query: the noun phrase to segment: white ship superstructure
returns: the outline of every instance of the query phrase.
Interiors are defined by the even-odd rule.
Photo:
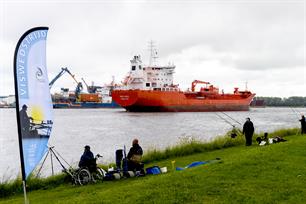
[[[129,89],[152,90],[168,90],[174,87],[173,84],[173,75],[175,68],[175,66],[143,66],[142,63],[140,56],[134,56],[134,57],[131,61],[130,59],[131,64],[131,68],[129,73],[125,80],[126,88]]]

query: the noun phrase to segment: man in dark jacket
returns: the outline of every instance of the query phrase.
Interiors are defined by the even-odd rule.
[[[128,162],[128,170],[135,171],[140,171],[143,166],[142,164],[141,166],[141,158],[143,154],[143,151],[141,147],[138,143],[138,139],[134,139],[132,143],[132,147],[131,147],[127,156]]]
[[[305,117],[303,114],[302,117],[299,121],[301,122],[301,134],[306,134],[306,124]]]
[[[243,126],[243,133],[245,136],[246,142],[246,146],[248,146],[252,145],[252,137],[254,132],[254,128],[253,124],[250,119],[251,118],[247,118],[246,121]]]
[[[83,155],[82,155],[79,163],[79,167],[82,168],[86,167],[88,168],[90,172],[94,172],[96,168],[96,162],[93,154],[90,150],[90,146],[86,145],[84,151]]]
[[[30,120],[33,120],[33,118],[28,116],[27,111],[27,107],[28,109],[27,105],[24,104],[22,107],[22,110],[20,110],[19,115],[20,119],[21,129],[22,137],[30,137],[30,124],[31,124]]]

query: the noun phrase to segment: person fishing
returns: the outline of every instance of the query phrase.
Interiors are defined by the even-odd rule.
[[[251,146],[252,144],[252,138],[254,131],[254,127],[252,122],[249,117],[245,119],[247,120],[246,121],[243,126],[243,133],[245,136],[246,142],[246,146]]]
[[[306,124],[305,117],[306,116],[302,115],[300,120],[299,120],[301,124],[301,134],[306,134]]]
[[[94,172],[96,169],[96,161],[94,157],[94,155],[90,150],[90,146],[88,145],[87,144],[84,148],[84,152],[80,159],[79,166],[81,168],[88,168],[90,172]]]
[[[141,163],[141,158],[143,154],[143,151],[139,143],[138,139],[134,139],[132,143],[132,146],[129,151],[127,156],[128,162],[128,170],[133,171],[141,171],[143,167],[143,165]]]
[[[256,138],[256,141],[259,143],[257,144],[262,146],[263,145],[268,145],[269,143],[268,133],[266,131],[263,136],[260,137],[260,136]]]
[[[30,130],[31,119],[33,122],[33,118],[28,116],[27,112],[27,108],[28,108],[26,104],[25,103],[22,107],[22,108],[19,112],[20,121],[21,125],[21,129],[22,137],[29,137],[31,135]]]

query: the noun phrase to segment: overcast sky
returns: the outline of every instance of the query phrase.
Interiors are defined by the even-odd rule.
[[[102,85],[111,81],[113,75],[117,81],[121,81],[130,68],[130,59],[135,55],[141,55],[145,64],[149,63],[148,41],[153,40],[158,48],[160,64],[174,63],[176,67],[174,81],[183,89],[188,88],[194,79],[208,81],[214,84],[226,92],[232,92],[235,86],[244,89],[247,81],[248,88],[259,96],[306,96],[305,35],[305,16],[306,4],[305,0],[231,0],[163,1],[159,0],[147,1],[57,0],[18,1],[14,0],[0,0],[0,95],[14,94],[13,73],[13,57],[16,44],[23,33],[32,27],[41,26],[50,27],[47,39],[47,66],[50,81],[60,71],[61,67],[68,67],[79,81],[82,77],[90,84],[93,80],[96,85]],[[57,80],[51,92],[59,92],[61,87],[68,87],[73,90],[76,85],[68,74]]]

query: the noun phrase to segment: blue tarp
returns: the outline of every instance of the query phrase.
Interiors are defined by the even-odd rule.
[[[219,158],[217,158],[213,160],[203,161],[199,161],[193,162],[185,167],[176,167],[176,170],[179,171],[189,168],[190,168],[206,164],[217,163],[221,162],[221,159]]]
[[[209,163],[205,161],[197,161],[195,162],[194,162],[190,164],[183,168],[181,167],[176,167],[177,172],[178,171],[183,170],[187,168],[190,168],[205,164]]]

